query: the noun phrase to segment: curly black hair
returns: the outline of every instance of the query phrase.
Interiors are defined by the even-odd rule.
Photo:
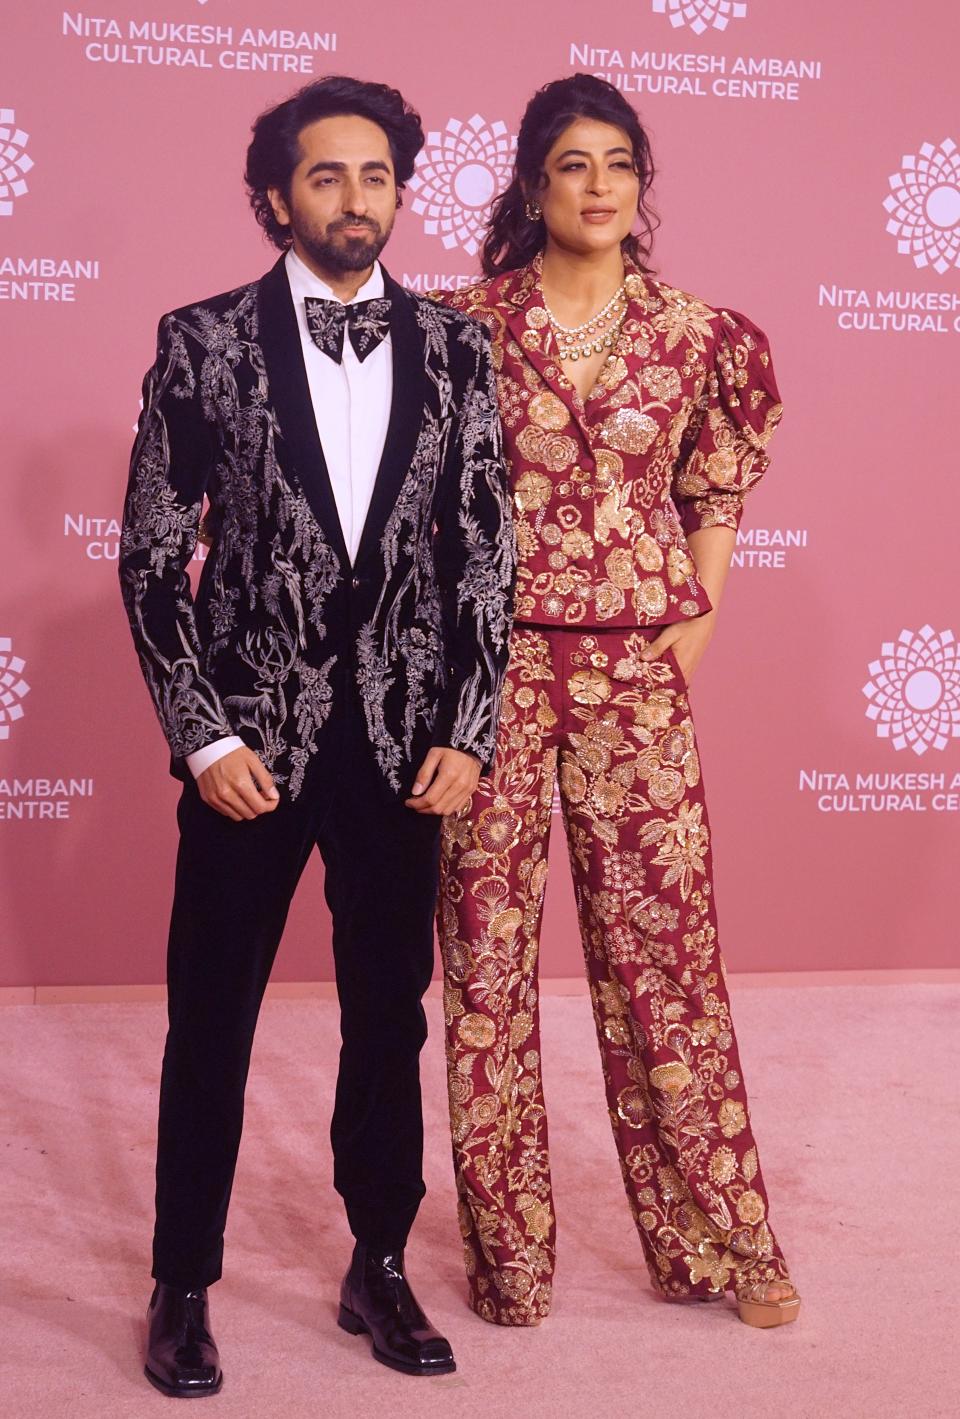
[[[543,219],[529,220],[525,206],[545,185],[544,163],[546,156],[563,131],[579,118],[593,119],[622,129],[629,138],[639,182],[638,210],[641,233],[628,235],[621,244],[624,250],[645,272],[658,219],[646,199],[655,174],[649,139],[634,109],[613,85],[590,74],[578,73],[542,86],[529,102],[521,120],[513,179],[507,188],[493,203],[482,250],[482,265],[485,276],[526,266],[546,245],[546,229]]]
[[[268,195],[269,188],[278,189],[288,200],[292,175],[302,156],[298,136],[306,126],[322,118],[345,115],[361,116],[378,125],[387,135],[398,189],[402,189],[414,172],[415,160],[425,140],[419,115],[393,87],[332,74],[307,85],[281,103],[261,113],[252,126],[253,137],[247,152],[245,180],[252,209],[267,237],[279,250],[287,250],[293,238],[289,227],[277,222]]]

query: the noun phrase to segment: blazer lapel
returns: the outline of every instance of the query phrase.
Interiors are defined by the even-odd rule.
[[[506,323],[516,342],[550,388],[563,402],[589,442],[592,435],[584,405],[572,384],[564,375],[558,360],[540,283],[542,257],[537,257],[530,265],[517,272],[513,283],[505,286],[501,296]],[[648,319],[647,287],[641,272],[632,260],[624,258],[627,300],[625,326]],[[626,358],[631,370],[637,361],[632,351],[632,342],[621,337],[620,354],[627,345],[631,352]],[[595,415],[597,403],[606,402],[603,397],[595,396],[589,400]]]
[[[590,436],[583,405],[573,385],[566,378],[557,359],[548,315],[544,304],[540,282],[541,260],[539,255],[531,264],[517,272],[515,282],[504,290],[501,298],[504,303],[504,317],[511,334],[528,359],[554,394],[561,400],[588,440]]]
[[[259,342],[263,353],[268,383],[268,397],[276,412],[282,438],[291,455],[292,464],[284,462],[284,476],[294,475],[317,520],[344,566],[350,563],[314,413],[304,361],[299,328],[282,257],[259,282]]]
[[[413,458],[422,424],[427,388],[424,336],[416,319],[414,299],[384,271],[385,292],[391,299],[390,327],[393,383],[391,409],[384,446],[355,562],[357,568],[375,552],[398,497]]]

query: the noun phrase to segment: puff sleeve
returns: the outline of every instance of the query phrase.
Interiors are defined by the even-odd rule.
[[[713,526],[739,527],[745,493],[760,480],[770,461],[766,449],[783,413],[765,334],[742,315],[722,309],[715,347],[699,399],[694,404],[682,437],[672,483],[672,494],[685,534]]]

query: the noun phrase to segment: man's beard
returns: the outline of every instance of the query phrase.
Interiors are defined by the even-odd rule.
[[[372,221],[345,217],[329,224],[322,232],[315,228],[299,228],[294,222],[293,230],[300,243],[316,265],[333,273],[341,274],[365,270],[373,264],[386,244],[391,230],[384,232]],[[345,226],[362,224],[368,228],[369,236],[337,236]]]

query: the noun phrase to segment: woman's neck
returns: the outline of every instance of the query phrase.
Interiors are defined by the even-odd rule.
[[[547,303],[565,324],[575,325],[603,307],[623,282],[625,273],[622,253],[619,246],[603,252],[586,254],[571,252],[548,241],[543,258],[541,283]]]

